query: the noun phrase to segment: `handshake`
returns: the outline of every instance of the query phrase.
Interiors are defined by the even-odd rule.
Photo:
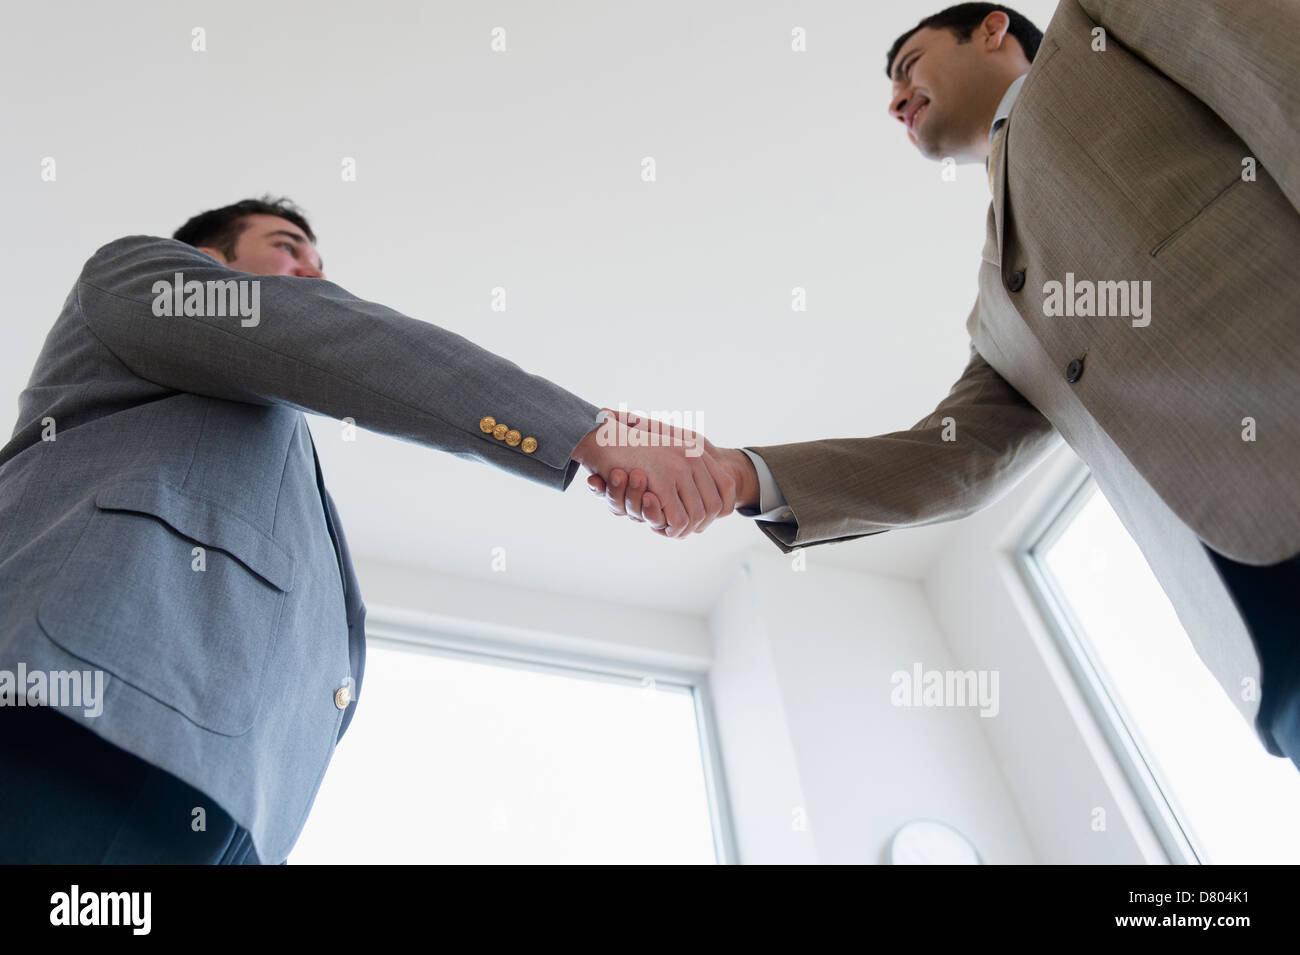
[[[661,536],[678,538],[705,530],[717,517],[725,517],[737,507],[756,506],[759,502],[758,474],[748,456],[739,449],[720,449],[693,431],[631,414],[602,409],[609,416],[580,442],[572,457],[592,473],[587,482],[593,493],[605,497],[612,513],[645,524]]]

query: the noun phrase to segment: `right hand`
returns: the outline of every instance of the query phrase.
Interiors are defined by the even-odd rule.
[[[722,499],[722,506],[717,512],[693,528],[695,532],[703,531],[716,517],[729,515],[736,506],[752,506],[758,503],[757,473],[747,456],[738,449],[719,449],[702,436],[688,429],[672,427],[661,422],[639,418],[631,413],[612,413],[621,425],[659,434],[659,440],[691,449],[696,461],[702,461]],[[615,467],[607,474],[593,473],[586,482],[595,494],[604,495],[612,513],[618,516],[626,516],[635,522],[645,523],[662,536],[677,537],[685,534],[673,532],[677,526],[673,518],[671,504],[666,506],[645,472],[639,468]]]

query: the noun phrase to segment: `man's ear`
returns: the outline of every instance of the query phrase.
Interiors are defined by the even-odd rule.
[[[218,249],[211,247],[199,246],[195,248],[202,252],[203,252],[216,259],[224,265],[229,265],[229,261],[225,257]]]
[[[994,11],[986,17],[979,28],[984,41],[986,51],[993,51],[1001,48],[1010,25],[1009,15],[1002,11]]]

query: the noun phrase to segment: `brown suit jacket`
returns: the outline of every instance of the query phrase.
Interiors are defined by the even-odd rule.
[[[969,366],[934,412],[905,432],[752,448],[768,463],[797,524],[759,523],[782,551],[964,517],[1001,497],[1063,437],[1086,463],[1152,565],[1203,658],[1247,715],[1255,708],[1240,699],[1240,677],[1258,672],[1251,645],[1197,540],[1243,563],[1268,565],[1300,552],[1300,87],[1295,83],[1300,7],[1290,0],[1062,0],[1010,114],[987,223],[977,299],[967,322],[972,344]],[[1150,282],[1150,319],[1050,315],[1046,283],[1068,280]],[[945,417],[955,421],[955,440],[943,441]],[[1254,421],[1255,441],[1243,440],[1247,417]],[[1095,50],[1097,26],[1105,30],[1105,51]]]

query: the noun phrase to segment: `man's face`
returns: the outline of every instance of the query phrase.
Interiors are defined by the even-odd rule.
[[[905,126],[909,139],[926,158],[936,160],[964,154],[981,119],[980,109],[988,65],[979,27],[970,41],[960,44],[952,31],[927,27],[916,32],[903,44],[891,65],[892,89],[889,112]]]
[[[324,278],[323,263],[316,249],[300,228],[283,218],[265,214],[251,214],[245,218],[245,226],[236,243],[235,258],[228,260],[217,250],[207,247],[200,248],[233,269],[256,274]]]

